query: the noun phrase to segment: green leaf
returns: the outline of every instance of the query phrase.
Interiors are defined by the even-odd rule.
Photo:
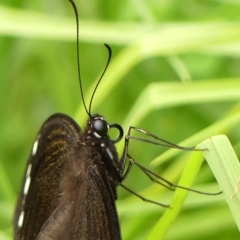
[[[239,180],[240,178],[240,167],[238,159],[228,139],[225,135],[219,135],[211,138],[205,141],[198,145],[199,148],[204,148],[209,149],[202,152],[207,161],[219,185],[223,192],[224,196],[234,218],[239,230],[240,230],[240,210],[239,212],[240,202]]]
[[[149,240],[164,239],[165,236],[171,225],[176,218],[179,213],[186,198],[188,194],[188,191],[180,188],[177,188],[169,208],[168,208],[164,214],[155,226],[147,239]],[[191,156],[188,161],[180,180],[178,185],[183,186],[187,188],[191,187],[197,175],[203,161],[203,157],[201,153],[201,152],[196,151],[191,154]]]

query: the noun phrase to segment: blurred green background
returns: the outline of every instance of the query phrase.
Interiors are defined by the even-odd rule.
[[[172,142],[178,143],[206,129],[206,133],[194,140],[190,139],[186,146],[194,146],[207,138],[219,133],[227,134],[239,156],[240,145],[239,108],[240,88],[240,1],[211,0],[199,1],[182,0],[116,1],[98,0],[76,1],[80,18],[80,53],[83,84],[87,104],[95,83],[106,64],[107,52],[102,43],[107,43],[112,47],[113,57],[110,66],[99,87],[93,102],[92,112],[98,112],[105,116],[109,122],[116,122],[123,125],[125,133],[129,125],[134,125]],[[43,122],[53,113],[60,112],[70,115],[83,127],[87,117],[83,110],[77,77],[76,58],[76,31],[73,10],[67,0],[38,1],[2,0],[0,4],[0,100],[1,107],[0,122],[1,128],[0,145],[0,240],[12,239],[12,219],[15,203],[21,184],[26,162],[34,139]],[[174,240],[201,239],[239,239],[239,233],[229,210],[222,196],[212,197],[190,193],[179,216],[164,239]],[[123,238],[124,240],[145,239],[154,225],[166,209],[144,202],[118,187],[119,199],[117,203]],[[148,198],[167,204],[171,201],[172,193],[148,180],[141,171],[134,168],[124,185]],[[171,181],[177,183],[189,155],[182,155],[180,150],[178,156],[163,161],[151,169]],[[132,141],[129,153],[141,164],[148,168],[151,161],[168,149]],[[193,188],[204,191],[217,192],[219,188],[206,162],[201,170]],[[220,127],[214,127],[219,121],[223,121]],[[233,122],[227,120],[235,117]],[[151,93],[156,89],[156,95]]]

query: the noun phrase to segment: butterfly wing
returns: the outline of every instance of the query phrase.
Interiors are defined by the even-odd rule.
[[[68,116],[61,114],[55,114],[46,121],[41,129],[33,146],[32,152],[29,159],[23,186],[16,210],[14,220],[15,232],[14,239],[63,239],[121,239],[116,210],[115,202],[109,182],[104,170],[97,162],[99,159],[98,153],[94,154],[89,153],[89,147],[83,145],[79,147],[83,133],[77,123]],[[71,168],[75,169],[76,176],[71,176]]]

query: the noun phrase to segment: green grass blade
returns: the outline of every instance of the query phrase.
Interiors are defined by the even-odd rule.
[[[187,196],[188,192],[188,191],[178,188],[176,190],[169,208],[166,211],[162,217],[155,226],[152,231],[149,235],[147,239],[149,240],[164,239],[165,236],[171,225],[176,218],[181,209],[184,202]],[[201,152],[193,152],[190,157],[186,166],[179,182],[178,185],[190,188],[192,185],[197,175],[203,161],[203,158]]]
[[[219,135],[211,138],[205,141],[198,145],[199,148],[207,148],[208,150],[202,152],[207,161],[215,177],[219,184],[219,185],[223,192],[225,198],[237,225],[240,231],[240,213],[239,209],[240,205],[240,193],[238,190],[239,181],[240,173],[240,167],[238,159],[228,139],[225,135]]]

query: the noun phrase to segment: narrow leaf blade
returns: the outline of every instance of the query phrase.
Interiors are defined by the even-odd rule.
[[[228,139],[225,135],[218,135],[206,140],[197,146],[202,149],[209,149],[202,152],[209,165],[222,191],[237,225],[240,232],[240,210],[239,212],[240,204],[240,192],[238,188],[239,184],[240,174],[240,167],[238,159]]]

